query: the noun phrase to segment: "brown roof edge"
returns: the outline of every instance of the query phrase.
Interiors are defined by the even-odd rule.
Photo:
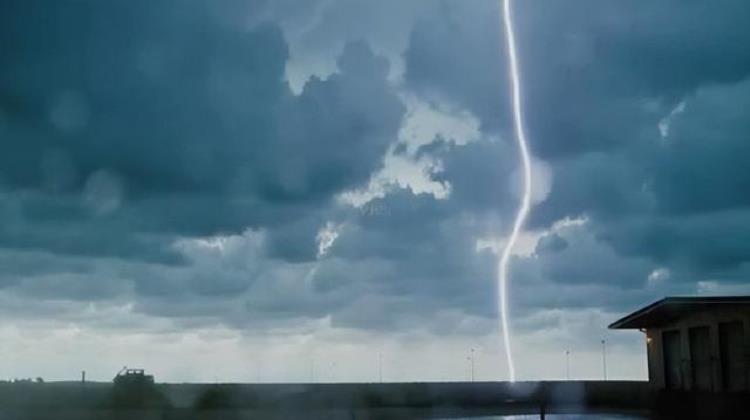
[[[721,296],[699,297],[681,297],[666,297],[642,308],[614,322],[607,327],[610,329],[628,329],[635,328],[626,326],[629,323],[648,314],[653,311],[670,304],[694,304],[698,305],[703,304],[735,304],[739,303],[750,304],[750,296]]]
[[[623,325],[628,322],[645,314],[651,311],[655,308],[659,306],[669,299],[669,297],[665,297],[642,308],[612,323],[608,327],[608,329],[623,329]]]

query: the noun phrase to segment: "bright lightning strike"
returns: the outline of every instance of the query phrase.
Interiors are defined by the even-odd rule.
[[[521,202],[513,226],[511,234],[503,251],[498,265],[499,299],[500,315],[507,362],[511,382],[515,381],[515,369],[512,354],[509,329],[508,312],[508,265],[510,256],[519,234],[524,224],[530,209],[531,189],[531,165],[526,136],[523,124],[523,111],[519,75],[518,60],[516,50],[516,44],[510,4],[510,0],[502,0],[503,18],[508,55],[512,96],[512,107],[515,133],[519,148],[521,161],[523,169],[523,192]]]

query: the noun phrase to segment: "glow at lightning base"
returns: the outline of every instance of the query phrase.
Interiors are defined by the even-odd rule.
[[[514,130],[519,149],[523,174],[523,186],[521,202],[513,224],[513,228],[501,255],[498,267],[499,312],[507,363],[511,382],[515,381],[515,369],[512,354],[512,348],[510,338],[508,314],[508,265],[511,253],[530,210],[531,190],[531,165],[528,144],[523,124],[523,111],[520,84],[519,70],[513,21],[510,4],[510,0],[502,0],[502,12],[509,66],[512,98],[512,106]]]

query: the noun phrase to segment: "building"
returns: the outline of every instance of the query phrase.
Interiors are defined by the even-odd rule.
[[[729,297],[667,297],[632,313],[609,325],[610,329],[638,329],[646,334],[649,382],[658,389],[672,389],[717,392],[750,392],[750,296],[733,296]]]

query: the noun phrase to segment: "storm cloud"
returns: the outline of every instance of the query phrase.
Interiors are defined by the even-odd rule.
[[[219,326],[250,335],[321,327],[377,334],[420,331],[435,337],[486,335],[496,332],[496,261],[518,202],[518,167],[511,129],[503,34],[496,1],[347,2],[191,1],[72,1],[6,1],[0,8],[0,295],[4,316],[17,321],[56,320],[95,329],[185,332]],[[613,1],[519,1],[516,7],[528,129],[536,176],[531,220],[511,264],[514,325],[521,335],[547,330],[572,335],[561,323],[605,321],[665,295],[745,290],[750,267],[750,32],[744,29],[750,6],[742,0],[708,3],[668,1],[636,5]]]

